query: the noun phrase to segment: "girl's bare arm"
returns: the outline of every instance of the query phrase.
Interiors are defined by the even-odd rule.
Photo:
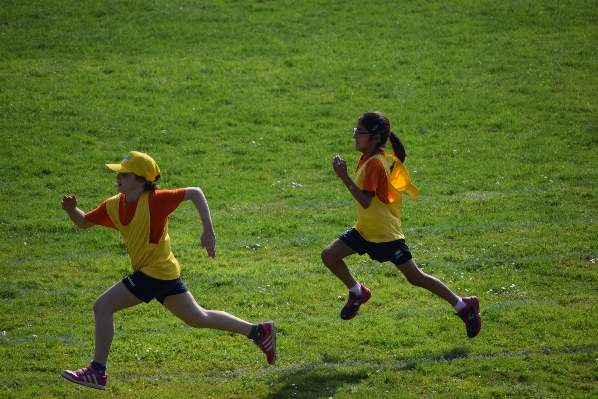
[[[86,229],[95,225],[95,224],[86,219],[84,212],[77,207],[77,202],[76,195],[64,195],[61,203],[63,210],[67,213],[70,218],[78,227],[82,229]]]
[[[202,247],[205,248],[209,256],[213,258],[216,256],[216,240],[209,209],[206,199],[201,189],[197,187],[187,187],[185,191],[184,201],[191,200],[198,212],[200,217],[203,229],[200,239]]]
[[[335,156],[333,160],[333,167],[338,178],[340,178],[354,198],[355,198],[364,209],[367,209],[371,204],[373,197],[375,193],[368,191],[364,191],[359,188],[348,174],[346,165],[346,161],[339,157],[340,156]]]

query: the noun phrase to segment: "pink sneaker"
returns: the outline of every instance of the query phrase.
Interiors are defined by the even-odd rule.
[[[254,340],[254,342],[266,355],[268,364],[273,365],[276,359],[276,334],[275,327],[273,321],[268,321],[270,322],[259,323],[259,326],[262,332],[262,337],[258,340]]]
[[[481,326],[481,319],[479,315],[479,302],[476,296],[469,297],[462,297],[463,301],[466,303],[466,307],[462,311],[457,314],[463,321],[466,325],[467,334],[469,338],[474,338],[479,333]]]
[[[61,376],[62,376],[72,382],[80,384],[86,386],[98,389],[103,390],[105,389],[108,377],[107,375],[102,376],[98,372],[92,365],[88,365],[88,366],[81,369],[75,371],[67,370],[62,371]]]
[[[349,292],[349,297],[348,301],[341,311],[340,315],[341,319],[346,320],[350,320],[355,317],[358,313],[360,306],[365,303],[369,300],[371,296],[371,292],[368,288],[363,285],[361,285],[362,292],[360,296],[356,296],[355,294]]]

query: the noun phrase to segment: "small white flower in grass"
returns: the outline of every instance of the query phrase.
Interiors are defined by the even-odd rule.
[[[161,131],[163,132],[161,133],[166,134],[167,132],[167,130],[165,129]]]
[[[23,243],[26,247],[27,243],[27,242],[23,242]]]
[[[2,335],[6,335],[6,331],[2,331]]]
[[[34,334],[33,336],[32,334],[32,338],[36,339],[38,336]]]
[[[510,288],[514,288],[515,286],[515,284],[511,284],[510,287]]]

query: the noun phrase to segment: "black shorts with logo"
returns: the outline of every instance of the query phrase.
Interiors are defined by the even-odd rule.
[[[412,259],[411,253],[403,238],[401,239],[389,242],[373,243],[365,240],[355,228],[345,231],[341,236],[337,237],[360,255],[368,254],[371,259],[381,262],[391,262],[396,265],[400,265],[405,263]]]
[[[123,283],[128,290],[140,300],[148,304],[154,298],[163,304],[166,297],[186,292],[188,292],[188,289],[180,277],[173,280],[161,280],[150,277],[140,271],[136,271],[122,280]]]

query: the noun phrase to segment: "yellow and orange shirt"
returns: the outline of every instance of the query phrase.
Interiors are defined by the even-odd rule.
[[[398,239],[404,239],[399,213],[402,206],[402,190],[406,192],[415,198],[419,195],[419,190],[412,184],[408,173],[402,162],[392,154],[386,154],[381,151],[375,155],[367,159],[360,158],[355,173],[355,183],[361,190],[374,192],[375,194],[369,207],[365,209],[356,201],[358,212],[358,219],[355,228],[365,240],[376,243],[394,241]]]
[[[117,229],[123,237],[128,248],[132,266],[134,271],[141,271],[148,276],[162,280],[169,280],[178,278],[180,274],[180,267],[171,250],[170,239],[168,233],[168,217],[180,204],[184,200],[185,188],[174,190],[156,190],[152,192],[144,192],[139,199],[128,204],[125,201],[125,195],[119,194],[106,200],[97,208],[86,214],[86,218],[93,223]]]

